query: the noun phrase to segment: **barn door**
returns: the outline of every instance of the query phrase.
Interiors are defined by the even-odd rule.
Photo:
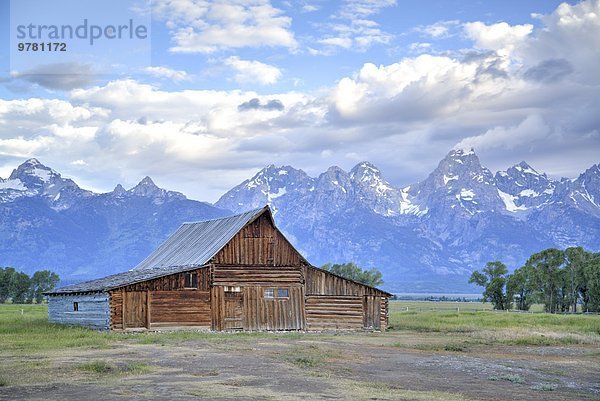
[[[381,301],[381,297],[371,296],[365,296],[363,302],[363,320],[364,328],[368,329],[377,330],[381,330],[380,312],[381,313],[380,307]]]
[[[240,290],[240,287],[225,288],[224,295],[224,330],[228,330],[243,329],[243,294]]]
[[[128,328],[147,327],[147,292],[143,291],[134,291],[130,292],[124,292],[123,305],[124,328]]]

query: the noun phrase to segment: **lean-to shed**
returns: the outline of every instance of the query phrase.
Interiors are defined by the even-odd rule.
[[[149,256],[130,271],[61,288],[49,293],[49,321],[111,330],[192,327],[216,330],[352,330],[361,329],[378,330],[387,328],[389,293],[333,274],[310,265],[276,227],[270,209],[266,207],[230,217],[184,224]]]

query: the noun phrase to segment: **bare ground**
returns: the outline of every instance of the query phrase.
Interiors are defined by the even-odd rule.
[[[285,335],[279,334],[252,336],[218,335],[170,343],[157,339],[157,343],[143,344],[121,340],[109,349],[73,349],[66,352],[48,352],[33,356],[4,355],[0,364],[0,375],[9,381],[0,385],[0,400],[269,400],[549,400],[600,400],[600,348],[597,344],[556,346],[520,346],[486,345],[457,336],[410,332],[331,335]],[[106,365],[97,371],[82,367],[95,362]]]

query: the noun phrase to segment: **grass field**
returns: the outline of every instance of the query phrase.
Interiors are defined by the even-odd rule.
[[[444,301],[437,302],[429,301],[410,301],[399,300],[395,301],[390,301],[390,312],[405,311],[412,312],[435,311],[453,311],[468,312],[489,311],[493,310],[491,303],[475,302],[466,302]],[[539,304],[533,304],[529,312],[536,313],[543,312],[543,305]]]
[[[390,329],[384,333],[355,333],[342,335],[330,333],[216,333],[189,331],[138,333],[103,332],[48,323],[46,305],[0,305],[0,400],[8,393],[8,399],[86,399],[95,394],[102,400],[107,390],[118,395],[105,399],[126,399],[136,396],[148,398],[159,397],[165,386],[183,399],[217,399],[225,394],[227,399],[360,399],[405,400],[547,399],[543,392],[552,391],[552,400],[595,399],[600,392],[596,367],[600,362],[600,315],[553,315],[541,313],[502,313],[482,310],[490,305],[477,303],[390,301]],[[383,367],[383,373],[374,376]]]

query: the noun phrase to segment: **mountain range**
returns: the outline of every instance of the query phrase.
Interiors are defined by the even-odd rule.
[[[413,185],[398,187],[388,182],[377,167],[368,162],[361,162],[348,172],[334,165],[316,178],[290,166],[268,166],[226,193],[214,205],[188,199],[183,194],[158,188],[148,176],[128,191],[118,184],[112,192],[97,194],[86,190],[35,159],[28,160],[13,171],[8,179],[0,179],[0,263],[30,272],[44,268],[55,270],[65,284],[131,269],[183,222],[219,217],[256,208],[269,204],[273,210],[277,224],[296,247],[314,264],[354,261],[364,268],[376,267],[383,272],[386,290],[401,292],[472,291],[467,281],[471,272],[492,260],[501,260],[512,269],[521,266],[531,253],[550,247],[582,246],[591,251],[600,251],[600,165],[592,166],[575,179],[552,180],[524,162],[494,174],[482,165],[473,150],[451,150],[427,178]]]

